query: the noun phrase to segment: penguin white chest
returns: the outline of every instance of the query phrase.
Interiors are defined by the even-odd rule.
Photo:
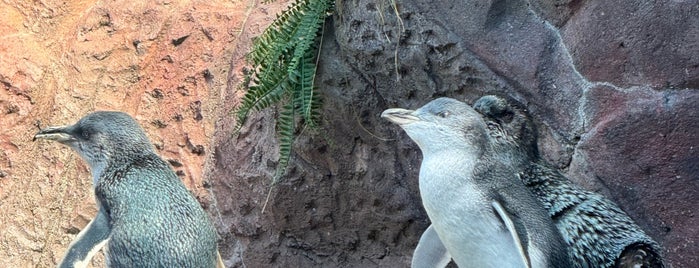
[[[425,171],[425,162],[421,168],[419,185],[423,204],[435,230],[443,244],[459,267],[525,267],[511,234],[507,230],[502,221],[492,207],[492,201],[474,181],[469,178],[470,171],[462,168],[457,168],[451,172],[429,172],[436,168],[450,170],[442,163],[426,163],[433,165],[428,167],[429,171]]]

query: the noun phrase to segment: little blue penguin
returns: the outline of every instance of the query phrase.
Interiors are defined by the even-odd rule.
[[[398,124],[419,147],[423,155],[419,175],[419,187],[423,205],[432,224],[423,234],[415,251],[412,263],[412,267],[444,267],[448,262],[450,256],[459,267],[570,267],[570,261],[565,243],[541,204],[525,187],[510,164],[511,160],[499,153],[487,131],[485,122],[481,115],[465,103],[449,98],[437,98],[415,111],[397,108],[385,110],[381,116],[392,122]]]
[[[34,136],[34,140],[39,139],[53,140],[72,148],[87,162],[91,171],[98,210],[96,217],[82,230],[70,245],[58,267],[85,267],[94,254],[104,247],[107,267],[223,267],[217,248],[217,233],[207,214],[165,161],[156,154],[144,131],[132,117],[123,112],[100,111],[87,114],[74,125],[43,128]]]
[[[510,158],[520,163],[515,164],[519,170],[519,177],[528,188],[544,206],[570,248],[573,267],[584,268],[590,267],[659,268],[664,267],[660,246],[651,238],[620,208],[613,202],[600,194],[586,190],[573,183],[556,169],[540,158],[537,147],[536,128],[526,109],[516,101],[492,95],[482,97],[474,103],[474,108],[483,115],[488,126],[489,136],[493,137],[500,152],[509,152]]]

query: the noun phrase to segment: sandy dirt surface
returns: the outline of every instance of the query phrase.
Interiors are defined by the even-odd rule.
[[[120,110],[132,115],[142,124],[161,156],[170,162],[183,181],[206,208],[209,202],[208,180],[202,176],[216,117],[232,107],[220,107],[220,98],[225,92],[231,57],[248,49],[238,43],[244,26],[251,33],[260,33],[288,0],[266,5],[255,1],[149,1],[145,3],[129,1],[19,1],[8,0],[0,2],[0,83],[0,215],[0,259],[5,267],[52,267],[61,259],[67,246],[96,213],[89,170],[79,156],[66,147],[46,141],[31,142],[39,126],[71,124],[87,113],[97,110]],[[97,267],[103,267],[103,257],[99,256],[91,263]]]

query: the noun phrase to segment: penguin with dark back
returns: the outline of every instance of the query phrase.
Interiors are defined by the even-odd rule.
[[[412,267],[443,267],[449,263],[451,257],[459,267],[570,267],[570,261],[567,248],[561,236],[539,202],[517,177],[508,155],[501,154],[493,144],[494,140],[488,134],[485,122],[481,115],[465,103],[449,98],[439,98],[414,111],[396,108],[385,110],[381,116],[392,122],[398,124],[419,147],[423,156],[419,177],[419,187],[424,207],[432,223],[423,234],[413,256]]]
[[[78,235],[70,245],[59,267],[85,267],[98,250],[104,246],[107,267],[223,267],[217,248],[217,236],[214,226],[198,202],[172,170],[155,152],[144,131],[135,120],[125,113],[117,112],[98,111],[85,116],[74,125],[43,128],[33,138],[57,141],[73,149],[88,163],[93,177],[93,184],[98,206],[98,214]]]
[[[519,162],[515,164],[520,171],[519,176],[522,181],[544,206],[570,248],[574,267],[600,267],[657,268],[664,267],[660,246],[653,240],[622,210],[614,203],[600,194],[585,190],[571,182],[556,169],[547,164],[539,155],[537,147],[536,128],[526,109],[518,102],[498,96],[489,95],[482,97],[473,104],[474,108],[486,117],[489,135],[495,139],[499,151],[511,154],[509,158]]]

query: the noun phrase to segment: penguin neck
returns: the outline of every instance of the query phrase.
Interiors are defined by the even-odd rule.
[[[100,178],[104,172],[105,168],[106,170],[107,163],[102,162],[98,162],[91,165],[90,166],[93,182],[93,188],[95,188]]]
[[[473,166],[477,163],[480,162],[484,155],[492,151],[491,144],[486,141],[475,143],[461,142],[459,143],[455,142],[448,146],[441,144],[438,146],[424,146],[418,143],[419,146],[423,155],[422,165],[428,168],[434,167],[433,174],[438,174],[443,173],[448,174],[452,174],[457,171],[461,171],[465,172],[472,171]]]
[[[458,188],[460,185],[474,183],[472,180],[475,168],[482,160],[483,152],[482,148],[465,147],[446,150],[441,150],[438,152],[432,152],[424,153],[420,171],[420,185],[421,191],[423,187],[431,188],[432,186],[439,188],[447,187],[453,189]],[[466,179],[454,179],[453,174],[459,174],[459,176]]]
[[[93,188],[97,186],[101,179],[104,175],[112,170],[116,167],[121,167],[130,164],[135,161],[141,161],[144,157],[148,155],[155,154],[152,150],[144,150],[137,153],[136,152],[132,153],[127,156],[115,157],[110,157],[105,161],[90,161],[90,169],[92,174],[93,180]]]

